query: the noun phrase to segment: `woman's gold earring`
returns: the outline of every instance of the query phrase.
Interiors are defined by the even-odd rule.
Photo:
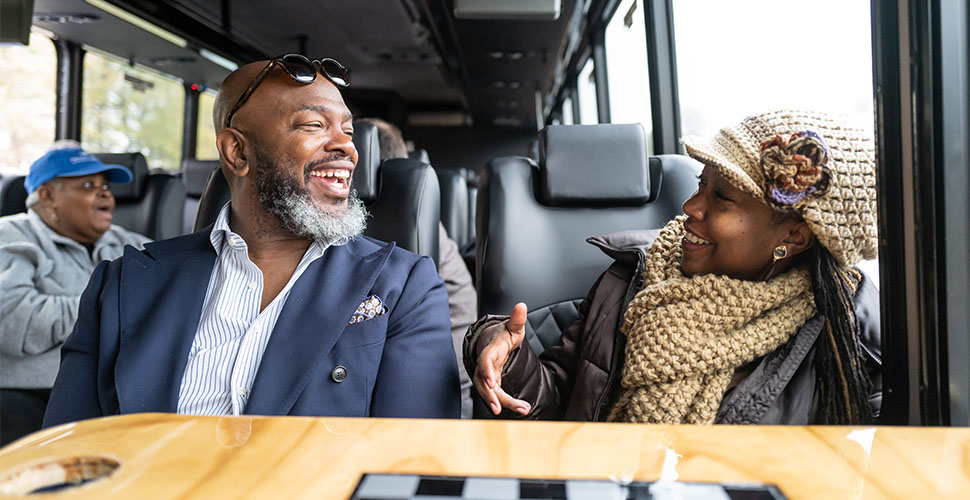
[[[52,212],[51,211],[50,220],[51,226],[55,226],[58,222],[58,218],[56,213]]]
[[[787,257],[788,253],[787,246],[781,245],[773,249],[773,263],[783,259]]]

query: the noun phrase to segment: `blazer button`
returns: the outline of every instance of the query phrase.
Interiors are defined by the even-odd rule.
[[[340,383],[344,381],[347,377],[347,369],[343,366],[338,366],[332,370],[331,375],[332,378],[335,382]]]

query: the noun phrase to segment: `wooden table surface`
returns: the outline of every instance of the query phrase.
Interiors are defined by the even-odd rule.
[[[811,498],[970,498],[970,428],[686,426],[381,419],[270,417],[197,417],[155,414],[139,414],[83,421],[37,432],[0,450],[0,498],[57,469],[44,464],[77,462],[77,457],[94,457],[121,464],[110,477],[50,494],[44,498],[97,499],[110,497],[204,499],[227,498],[348,499],[362,472],[386,472],[543,478],[578,478],[627,480],[744,481],[775,483],[790,499]]]

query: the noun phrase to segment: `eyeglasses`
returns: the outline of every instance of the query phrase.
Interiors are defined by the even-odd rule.
[[[256,89],[275,67],[279,66],[296,81],[303,84],[309,84],[315,82],[318,72],[338,87],[348,87],[350,83],[349,70],[333,58],[325,58],[317,60],[311,60],[300,54],[287,54],[272,59],[257,75],[249,86],[239,97],[230,109],[225,121],[225,128],[230,127],[232,117],[239,108],[249,99]]]

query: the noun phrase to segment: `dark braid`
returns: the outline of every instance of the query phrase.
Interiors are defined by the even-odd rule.
[[[854,295],[862,275],[854,269],[848,270],[840,266],[832,254],[822,244],[815,244],[809,257],[814,296],[817,309],[825,318],[825,325],[816,342],[818,348],[815,363],[819,391],[818,406],[815,421],[824,424],[862,424],[871,423],[873,419],[868,397],[872,384],[865,369],[865,361],[861,347],[860,326],[855,313]]]

